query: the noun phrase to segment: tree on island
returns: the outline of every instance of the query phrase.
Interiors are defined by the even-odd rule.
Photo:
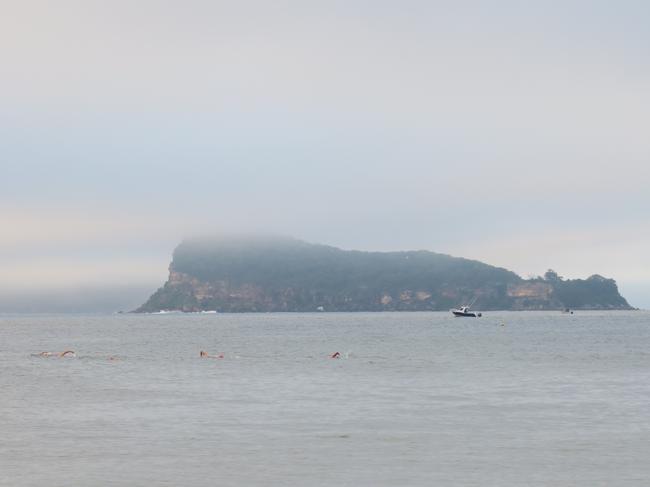
[[[544,280],[551,282],[559,282],[563,280],[563,277],[558,275],[559,274],[552,269],[548,269],[544,275]]]

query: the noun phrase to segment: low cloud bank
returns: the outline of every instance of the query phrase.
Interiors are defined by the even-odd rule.
[[[12,292],[6,291],[0,292],[0,312],[7,313],[108,313],[133,310],[144,302],[157,288],[156,283],[150,286],[142,285],[133,285],[74,288]]]

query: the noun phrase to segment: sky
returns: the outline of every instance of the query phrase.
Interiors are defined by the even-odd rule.
[[[584,278],[597,273],[616,279],[632,306],[650,308],[650,35],[650,3],[643,1],[393,1],[123,0],[0,0],[0,310],[40,301],[78,310],[131,307],[165,281],[172,250],[185,236],[237,232],[273,232],[348,249],[377,250],[426,249],[480,260],[513,270],[524,277],[542,274],[550,267],[567,278]],[[99,303],[109,288],[114,300]]]

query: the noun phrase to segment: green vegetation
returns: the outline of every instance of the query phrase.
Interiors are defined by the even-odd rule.
[[[616,282],[612,279],[608,279],[596,274],[591,276],[585,280],[579,279],[566,281],[559,277],[554,283],[555,293],[558,300],[568,308],[583,308],[585,303],[591,303],[590,307],[607,308],[628,308],[629,306],[626,300],[619,294]]]
[[[321,307],[327,311],[436,310],[445,310],[477,299],[476,306],[482,309],[560,309],[566,306],[577,308],[583,307],[628,308],[627,302],[618,294],[615,282],[594,276],[586,281],[564,281],[556,275],[526,282],[513,272],[476,261],[425,251],[387,252],[344,251],[330,246],[316,245],[289,238],[228,238],[184,241],[174,252],[169,281],[150,298],[138,311],[157,311],[163,309],[237,311],[314,311]],[[517,294],[527,293],[526,286],[537,281],[548,283],[548,287],[535,288],[522,299]]]

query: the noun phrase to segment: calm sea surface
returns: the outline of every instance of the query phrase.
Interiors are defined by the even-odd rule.
[[[430,486],[650,486],[650,312],[487,313],[480,319],[454,319],[446,313],[178,315],[46,315],[0,316],[0,486]],[[31,356],[42,351],[58,352],[73,349],[77,357],[60,358]],[[199,350],[225,355],[223,359],[199,359]],[[343,358],[329,359],[337,350]]]

